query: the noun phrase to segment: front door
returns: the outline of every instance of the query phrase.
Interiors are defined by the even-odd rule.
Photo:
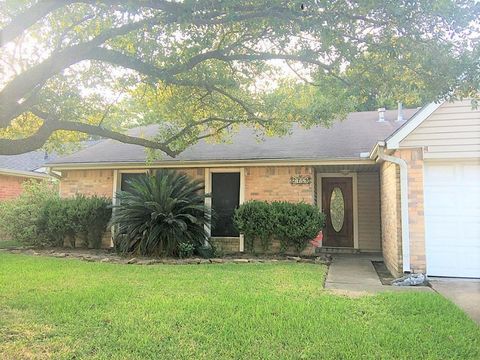
[[[214,215],[214,218],[212,230],[212,236],[217,237],[237,237],[240,235],[234,226],[233,219],[235,209],[239,206],[240,188],[240,173],[211,173],[212,187],[212,207]]]
[[[326,177],[322,179],[322,209],[326,216],[326,223],[324,231],[324,237],[323,242],[324,246],[339,247],[353,247],[353,201],[352,178]]]

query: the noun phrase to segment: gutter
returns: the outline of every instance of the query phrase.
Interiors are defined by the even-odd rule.
[[[369,164],[375,164],[375,160],[368,158],[359,157],[355,158],[325,159],[259,159],[237,160],[220,160],[214,161],[210,160],[192,161],[169,161],[149,163],[147,162],[115,162],[93,163],[49,163],[45,165],[53,170],[51,171],[72,170],[97,169],[111,169],[115,170],[140,168],[143,169],[168,168],[183,168],[188,167],[192,168],[203,167],[227,167],[258,166],[289,166],[342,165]]]
[[[401,207],[402,244],[402,253],[403,273],[411,273],[410,262],[410,248],[409,225],[409,219],[408,206],[409,202],[408,195],[408,169],[406,161],[400,158],[388,155],[384,153],[385,142],[379,142],[372,151],[371,158],[375,156],[379,159],[399,165],[400,169],[400,185]]]
[[[47,173],[50,176],[59,180],[63,179],[62,178],[62,177],[58,172],[54,172],[51,167],[46,167]]]
[[[44,173],[38,173],[31,171],[17,170],[2,168],[0,168],[0,174],[3,175],[20,177],[31,178],[48,178],[48,175]]]

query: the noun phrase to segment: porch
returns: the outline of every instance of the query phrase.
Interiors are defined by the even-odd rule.
[[[305,254],[324,253],[341,253],[382,252],[382,244],[380,194],[380,165],[370,162],[360,164],[340,165],[319,165],[288,167],[252,167],[226,170],[225,175],[235,172],[239,175],[228,190],[225,179],[215,187],[215,178],[222,176],[223,169],[207,169],[205,176],[208,192],[213,193],[209,202],[214,205],[220,203],[219,198],[227,198],[223,210],[225,217],[231,216],[235,208],[244,201],[255,200],[272,201],[276,200],[299,201],[315,204],[327,215],[327,220],[322,247],[315,249],[307,249]],[[229,219],[223,219],[221,228],[212,232],[212,241],[226,253],[242,252],[244,248],[242,237],[231,229],[227,232]],[[275,252],[279,244],[273,241],[271,252]],[[228,196],[224,197],[225,192]]]

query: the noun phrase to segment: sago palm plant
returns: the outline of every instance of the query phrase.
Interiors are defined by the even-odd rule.
[[[147,175],[129,180],[129,191],[121,191],[117,193],[117,204],[113,208],[112,224],[115,228],[115,246],[120,252],[147,255],[160,255],[177,256],[179,243],[191,243],[197,248],[203,246],[208,239],[208,228],[210,224],[210,211],[205,205],[204,185],[201,181],[193,180],[186,175],[172,170],[160,170],[154,175]]]

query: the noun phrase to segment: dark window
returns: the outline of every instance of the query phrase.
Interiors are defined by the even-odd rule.
[[[146,174],[144,173],[121,173],[121,190],[124,191],[128,191],[130,187],[128,183],[129,180],[137,178],[146,176]]]
[[[214,225],[212,229],[212,236],[225,237],[235,237],[240,235],[234,226],[233,221],[234,210],[239,206],[240,186],[240,173],[212,173],[212,206],[215,216]]]

